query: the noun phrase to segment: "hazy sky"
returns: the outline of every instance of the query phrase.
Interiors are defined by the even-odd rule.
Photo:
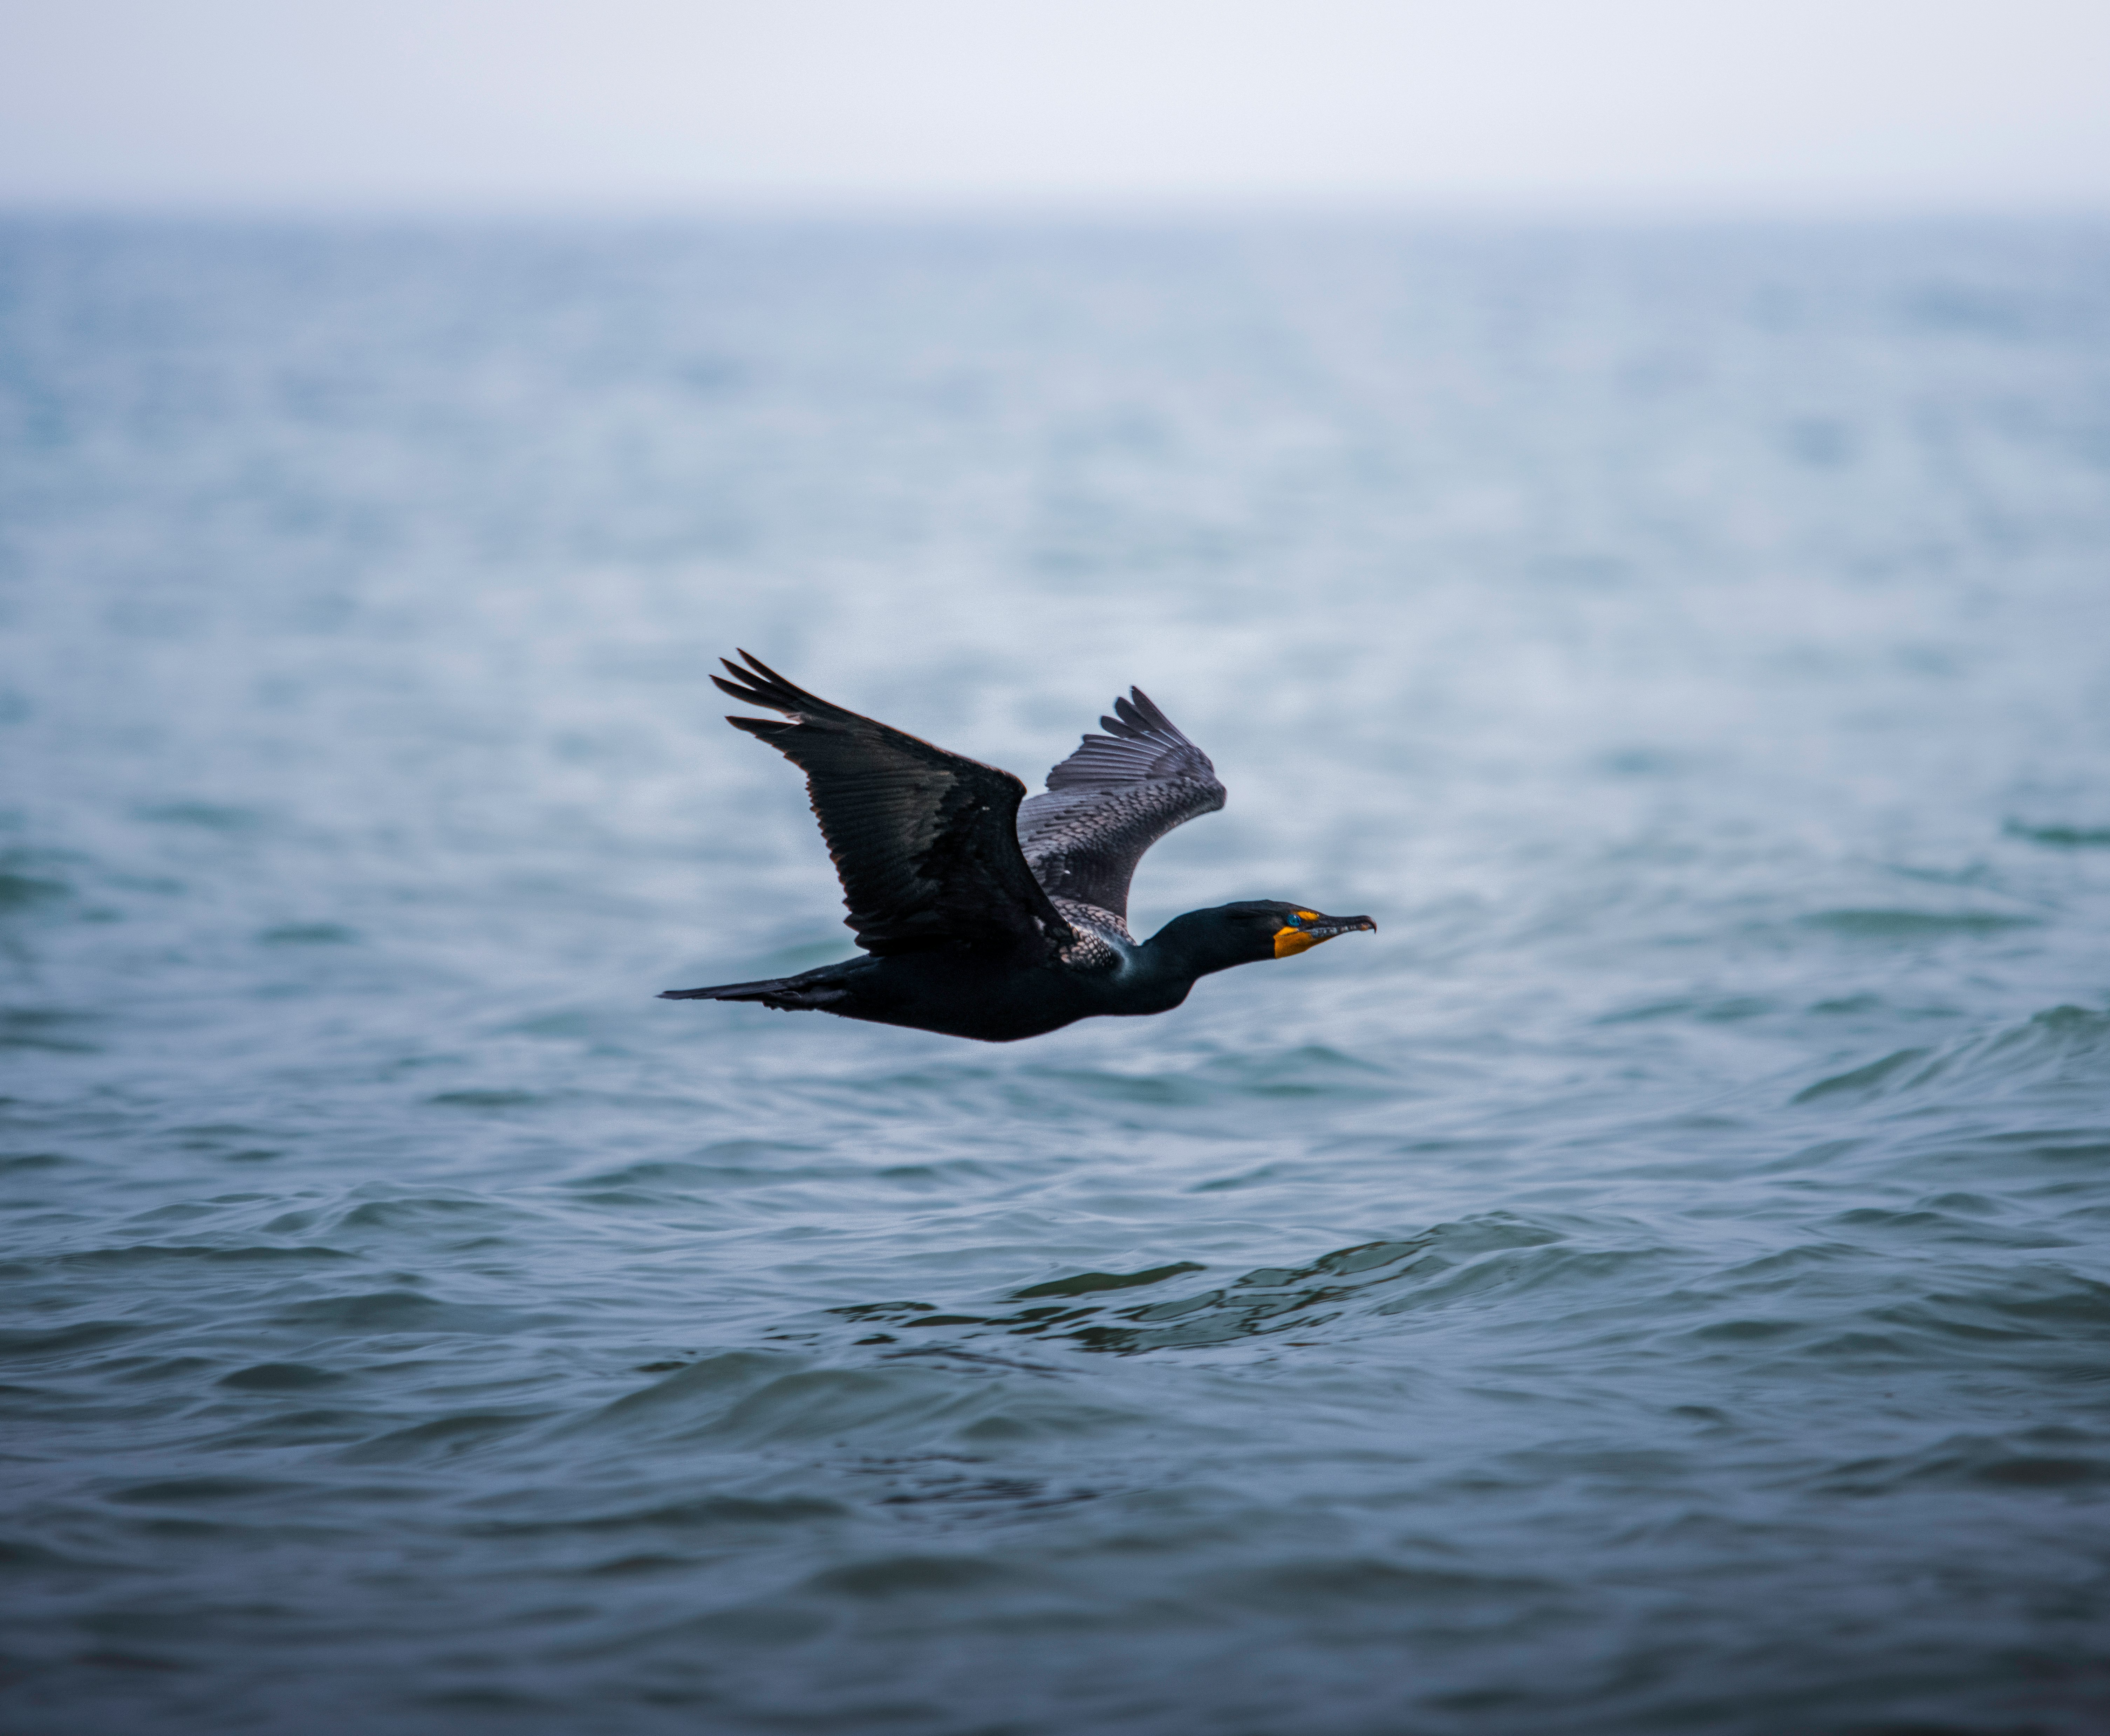
[[[0,0],[0,202],[129,206],[691,208],[738,202],[840,205],[1347,202],[1424,207],[1860,210],[2110,208],[2110,4],[2104,0]]]

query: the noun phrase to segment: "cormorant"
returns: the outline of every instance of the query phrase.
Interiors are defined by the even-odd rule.
[[[1176,825],[1224,806],[1225,793],[1210,761],[1139,688],[1047,777],[1048,791],[1027,800],[1020,779],[814,697],[742,650],[746,668],[723,659],[733,679],[711,678],[738,701],[781,712],[790,721],[730,716],[727,721],[777,747],[806,773],[811,801],[840,879],[858,943],[868,955],[781,978],[665,992],[662,998],[754,1002],[991,1041],[1037,1036],[1089,1016],[1156,1014],[1181,1004],[1198,978],[1242,963],[1293,955],[1346,931],[1375,929],[1368,916],[1330,917],[1288,902],[1249,900],[1185,913],[1138,944],[1125,922],[1129,882],[1144,851]]]

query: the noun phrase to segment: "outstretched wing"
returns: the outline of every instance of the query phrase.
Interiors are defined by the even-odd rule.
[[[1116,699],[1116,716],[1101,718],[1106,735],[1086,734],[1080,748],[1048,774],[1048,791],[1024,803],[1017,829],[1026,859],[1048,895],[1095,907],[1125,923],[1129,887],[1136,864],[1151,845],[1177,825],[1224,806],[1226,794],[1210,761],[1139,689],[1131,687],[1132,700]]]
[[[953,753],[805,693],[743,650],[746,668],[724,661],[733,678],[711,678],[721,689],[741,702],[780,711],[792,721],[732,717],[727,721],[777,747],[806,773],[812,805],[840,879],[858,945],[875,954],[988,948],[1047,963],[1077,939],[1034,877],[1021,854],[1014,828],[1025,786],[1013,775]]]

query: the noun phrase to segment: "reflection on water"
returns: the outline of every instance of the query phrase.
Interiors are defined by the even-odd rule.
[[[2094,1729],[2103,1724],[2110,1104],[2108,235],[2091,226],[1585,232],[841,227],[303,229],[13,220],[0,236],[0,1206],[8,1478],[0,1521],[10,1728],[134,1730],[1380,1733]],[[656,1001],[661,987],[794,972],[849,952],[827,861],[789,769],[725,726],[705,671],[740,644],[837,700],[1036,779],[1130,682],[1161,698],[1225,775],[1230,805],[1154,850],[1136,886],[1138,928],[1229,899],[1296,895],[1377,917],[1371,943],[1208,979],[1180,1011],[997,1049],[815,1017]]]

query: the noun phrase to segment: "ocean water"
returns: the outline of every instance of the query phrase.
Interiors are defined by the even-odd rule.
[[[13,1733],[903,1732],[904,1736],[1415,1736],[2096,1732],[2110,1716],[2110,229],[2073,224],[1595,230],[1333,226],[250,227],[16,220],[0,226],[0,938],[7,1157],[0,1171],[0,1726]],[[1001,1047],[654,994],[804,967],[850,950],[831,874],[792,768],[722,723],[712,659],[740,645],[845,705],[1037,779],[1134,682],[1214,755],[1231,805],[1161,844],[1138,877],[1136,926],[1242,896],[1372,913],[1380,931],[1204,981],[1182,1010]]]

